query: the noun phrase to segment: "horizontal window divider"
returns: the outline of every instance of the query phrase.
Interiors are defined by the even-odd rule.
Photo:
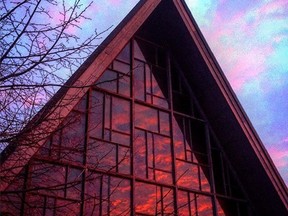
[[[91,165],[87,165],[87,170],[92,173],[95,174],[105,175],[110,176],[116,177],[128,180],[132,180],[133,179],[133,175],[125,174],[114,171],[109,171],[101,169],[95,168],[90,168],[92,167]],[[89,174],[86,174],[87,178],[86,176],[86,182],[89,181]]]
[[[106,89],[102,89],[102,88],[95,86],[90,87],[92,88],[92,90],[100,92],[104,94],[105,95],[107,95],[117,97],[128,101],[132,101],[132,98],[128,96],[122,94],[116,93]]]
[[[178,185],[177,189],[179,190],[177,191],[183,191],[200,195],[204,195],[208,196],[212,198],[213,194],[212,192],[200,191],[200,188],[199,190],[195,189],[192,189]]]
[[[89,138],[94,139],[92,140],[96,140],[100,142],[105,142],[111,144],[117,145],[122,147],[131,148],[130,143],[128,144],[130,145],[121,144],[116,142],[105,140],[100,138],[94,137],[90,135]]]
[[[131,62],[130,61],[126,61],[118,58],[116,57],[113,61],[113,62],[116,61],[129,65],[131,65]],[[114,65],[113,64],[113,66],[114,66]]]
[[[161,111],[168,112],[170,112],[170,109],[169,108],[165,108],[149,103],[135,98],[135,103],[138,104],[146,106],[152,108],[157,109]]]
[[[157,95],[151,94],[153,93],[146,92],[146,94],[151,96],[155,97],[166,100],[166,99],[167,98],[163,97]],[[168,104],[168,99],[167,102]]]
[[[159,135],[167,138],[171,138],[171,136],[159,133],[160,132],[156,132],[148,130],[138,127],[135,126],[135,129],[147,132],[157,135]]]
[[[136,176],[135,177],[135,181],[138,182],[150,184],[157,186],[165,187],[170,188],[176,188],[176,185],[163,183],[155,180],[140,178]]]
[[[47,157],[41,156],[36,156],[35,154],[33,162],[39,162],[44,164],[42,165],[50,165],[48,164],[63,166],[67,166],[71,168],[82,169],[82,170],[86,168],[85,167],[81,162],[68,161],[64,159],[54,160],[56,159],[52,157],[54,156],[45,156]],[[30,166],[32,165],[30,162]]]
[[[178,115],[179,116],[188,118],[194,120],[198,121],[202,123],[205,123],[206,125],[207,121],[206,120],[200,119],[190,115],[179,112],[174,110],[173,113],[173,115]]]
[[[206,164],[198,163],[194,162],[179,158],[176,158],[176,160],[188,163],[201,166],[202,167],[210,168],[210,166]]]
[[[66,197],[66,198],[60,196],[54,195],[50,195],[43,193],[44,194],[40,193],[32,192],[27,192],[28,196],[31,195],[36,195],[40,196],[44,198],[44,197],[49,198],[54,198],[58,200],[62,200],[69,201],[76,203],[80,203],[81,201],[81,199],[75,199]]]
[[[234,196],[229,196],[217,193],[216,194],[216,198],[222,198],[230,200],[235,201],[241,202],[248,203],[248,201],[242,198],[232,197]]]

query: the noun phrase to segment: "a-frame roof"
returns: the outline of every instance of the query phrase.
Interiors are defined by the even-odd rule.
[[[59,91],[31,123],[38,126],[24,136],[39,135],[44,129],[46,134],[55,130],[62,120],[72,109],[80,99],[102,74],[127,43],[135,34],[153,41],[164,43],[175,53],[175,57],[183,70],[188,81],[207,118],[209,125],[215,133],[217,137],[246,190],[250,199],[260,215],[283,215],[287,212],[288,204],[288,193],[285,185],[263,145],[238,101],[222,71],[209,48],[190,12],[183,0],[142,0],[136,6],[110,35],[65,84],[71,88],[63,87]],[[43,140],[39,141],[36,146],[27,146],[20,141],[4,159],[1,165],[1,178],[11,176],[11,181],[45,141],[43,134]],[[1,183],[1,192],[9,185],[6,181]],[[47,116],[54,121],[39,121]]]

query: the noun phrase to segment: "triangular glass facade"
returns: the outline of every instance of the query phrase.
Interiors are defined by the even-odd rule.
[[[170,49],[139,38],[135,38],[130,41],[94,85],[89,90],[59,128],[33,158],[23,171],[15,183],[9,187],[19,188],[17,193],[9,194],[9,188],[2,198],[3,205],[2,212],[9,212],[16,215],[154,215],[193,215],[201,216],[222,215],[245,216],[250,214],[250,208],[236,176],[221,150],[221,146],[211,131],[209,125],[196,99]]]

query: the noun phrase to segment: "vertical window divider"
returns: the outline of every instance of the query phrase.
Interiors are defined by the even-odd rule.
[[[131,216],[135,215],[135,170],[134,165],[135,151],[134,146],[135,132],[134,125],[135,107],[134,82],[135,65],[134,56],[134,48],[135,38],[132,38],[130,44],[130,68],[131,72],[130,85],[130,94],[132,101],[131,99],[130,110],[130,134],[130,164],[131,164],[130,168],[130,172],[132,175],[132,182],[130,182],[131,188],[130,200],[131,210],[130,214]],[[144,86],[146,90],[145,70],[145,63],[144,65]],[[146,100],[146,93],[144,92],[145,102]]]
[[[210,177],[209,175],[210,185],[210,189],[213,195],[212,203],[213,205],[213,211],[214,215],[217,215],[217,207],[216,203],[217,199],[216,195],[216,191],[214,177],[213,164],[211,147],[210,136],[209,129],[207,123],[205,123],[205,137],[207,150],[208,156],[208,166]]]
[[[172,160],[172,170],[173,176],[172,174],[174,188],[173,186],[174,194],[173,192],[174,198],[174,214],[177,215],[178,209],[177,211],[178,203],[178,188],[177,184],[176,165],[176,159],[174,141],[173,128],[174,130],[173,119],[173,112],[174,114],[173,105],[173,97],[172,82],[171,63],[171,54],[169,49],[167,49],[166,56],[166,65],[168,76],[167,75],[168,93],[168,102],[170,103],[168,106],[170,111],[169,116],[170,132],[170,136]]]

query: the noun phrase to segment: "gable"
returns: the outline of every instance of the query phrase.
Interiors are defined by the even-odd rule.
[[[263,212],[269,212],[269,205],[272,198],[275,209],[285,212],[281,199],[285,203],[286,195],[285,188],[272,163],[236,99],[230,87],[202,38],[195,24],[180,1],[162,1],[157,8],[157,1],[142,1],[132,20],[129,20],[113,37],[104,49],[96,54],[96,59],[79,74],[75,83],[87,83],[87,88],[80,91],[68,91],[66,95],[74,96],[79,94],[62,115],[65,119],[68,113],[73,116],[72,109],[78,101],[96,81],[101,82],[107,79],[117,80],[117,82],[98,83],[102,88],[106,88],[113,93],[131,97],[127,91],[127,82],[130,78],[125,72],[120,74],[125,82],[121,81],[113,66],[109,66],[120,51],[135,34],[139,37],[164,47],[171,56],[171,65],[178,73],[171,74],[175,80],[180,76],[179,80],[184,80],[189,87],[186,96],[173,97],[180,100],[172,106],[176,107],[180,103],[179,112],[185,112],[199,106],[193,112],[196,118],[202,116],[203,120],[208,122],[208,126],[211,133],[211,143],[215,142],[219,149],[214,151],[215,157],[220,157],[217,152],[225,155],[247,191],[256,208],[263,207]],[[118,133],[117,141],[126,140],[128,135],[124,125],[116,124],[111,124],[108,131]],[[158,101],[156,105],[167,102],[167,92],[163,91],[161,95],[149,93],[144,96],[146,103],[149,98],[150,103]],[[154,125],[149,122],[147,116],[140,117],[136,119],[146,119],[144,123],[134,123],[136,127],[144,127],[149,124],[152,131],[161,128],[160,123]],[[149,62],[155,61],[155,64],[163,64],[160,58],[150,59],[149,53],[144,46],[138,60],[146,56]],[[147,107],[140,103],[137,105],[143,113],[148,112],[149,116],[156,111],[147,111]],[[107,100],[116,105],[118,97],[111,97]],[[165,88],[158,76],[158,84],[160,89]],[[98,80],[98,77],[109,67],[111,72],[105,73]],[[75,151],[74,159],[81,156]],[[125,63],[121,65],[118,60],[118,67],[125,67]],[[194,105],[190,106],[187,100],[191,100]],[[127,112],[124,104],[122,114]],[[143,100],[135,95],[136,100]],[[131,118],[132,113],[124,118]],[[110,168],[119,164],[115,162]],[[150,191],[158,190],[156,186]],[[113,109],[110,105],[111,112],[113,117]],[[182,123],[182,131],[186,124]],[[124,100],[123,104],[131,102]],[[64,151],[60,154],[68,155]],[[184,197],[191,196],[184,193]],[[153,78],[157,81],[157,75]],[[104,136],[102,128],[101,136]],[[159,190],[165,190],[161,186]],[[150,136],[148,132],[145,136]],[[142,9],[142,15],[139,14]]]
[[[2,213],[7,213],[13,209],[11,213],[37,214],[37,212],[49,212],[74,215],[81,214],[87,215],[116,214],[143,214],[150,215],[159,214],[200,215],[225,214],[242,215],[248,215],[251,207],[230,165],[215,142],[211,147],[209,141],[210,133],[196,100],[191,100],[190,87],[179,74],[176,66],[169,60],[167,48],[137,38],[131,40],[95,83],[72,110],[55,132],[50,135],[46,142],[30,160],[21,173],[2,195]],[[212,182],[216,182],[216,191],[224,197],[213,198]],[[212,175],[211,158],[214,162],[215,175]],[[213,155],[207,150],[213,147]],[[135,208],[131,207],[131,202],[135,203]],[[14,187],[17,192],[12,193]],[[9,200],[13,200],[13,205]]]

